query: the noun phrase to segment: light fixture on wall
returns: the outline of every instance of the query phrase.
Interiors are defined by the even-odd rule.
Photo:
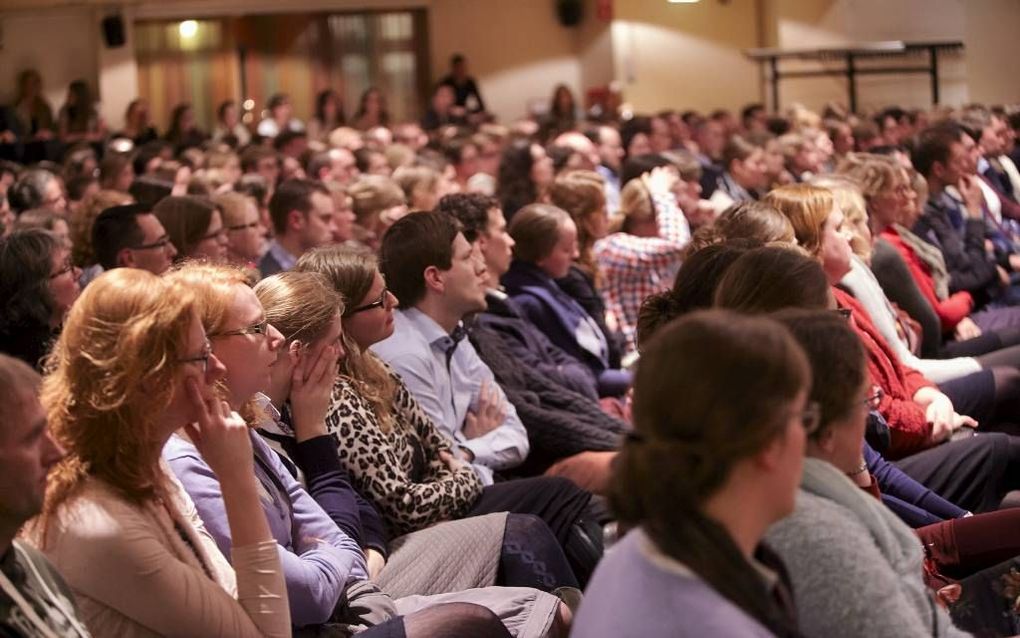
[[[181,38],[188,39],[194,38],[198,30],[198,23],[194,20],[186,20],[181,22],[180,21],[178,28]]]

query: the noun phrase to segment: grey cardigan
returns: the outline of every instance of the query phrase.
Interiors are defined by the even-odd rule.
[[[935,603],[922,578],[922,546],[917,536],[878,500],[858,488],[834,466],[820,459],[807,458],[794,513],[771,528],[764,539],[784,561],[793,584],[799,624],[804,636],[826,638],[904,638],[921,637],[952,638],[971,635],[954,627],[948,614]]]

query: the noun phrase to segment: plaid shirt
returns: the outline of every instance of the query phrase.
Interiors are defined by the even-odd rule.
[[[659,237],[641,237],[622,232],[613,234],[595,243],[594,251],[602,276],[602,294],[606,302],[607,322],[625,335],[628,352],[634,352],[637,320],[641,304],[646,297],[671,288],[681,263],[682,252],[691,239],[690,226],[671,194],[653,196],[659,229]]]

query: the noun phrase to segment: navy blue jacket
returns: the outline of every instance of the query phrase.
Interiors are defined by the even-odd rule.
[[[628,390],[633,379],[629,371],[608,367],[608,338],[606,338],[607,350],[605,357],[600,357],[581,347],[576,338],[578,326],[591,317],[574,299],[561,290],[555,282],[536,266],[515,259],[501,281],[518,306],[522,315],[530,321],[554,344],[568,354],[586,364],[596,377],[600,396],[620,396]]]

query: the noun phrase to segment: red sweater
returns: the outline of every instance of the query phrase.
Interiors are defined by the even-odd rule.
[[[936,295],[934,287],[934,282],[927,264],[922,261],[911,247],[904,241],[893,227],[888,227],[881,232],[880,236],[896,248],[904,260],[914,280],[922,294],[938,315],[943,331],[948,332],[952,331],[960,321],[969,315],[974,305],[973,299],[969,292],[961,291],[954,293],[944,300],[939,300]]]
[[[927,421],[925,409],[913,400],[914,394],[921,388],[935,386],[918,371],[902,364],[874,325],[870,316],[861,304],[850,295],[838,288],[833,287],[833,293],[839,307],[851,310],[850,324],[861,340],[867,355],[869,372],[873,383],[881,387],[884,395],[878,409],[890,426],[891,446],[883,455],[893,459],[900,458],[932,446],[931,437],[931,424]]]

